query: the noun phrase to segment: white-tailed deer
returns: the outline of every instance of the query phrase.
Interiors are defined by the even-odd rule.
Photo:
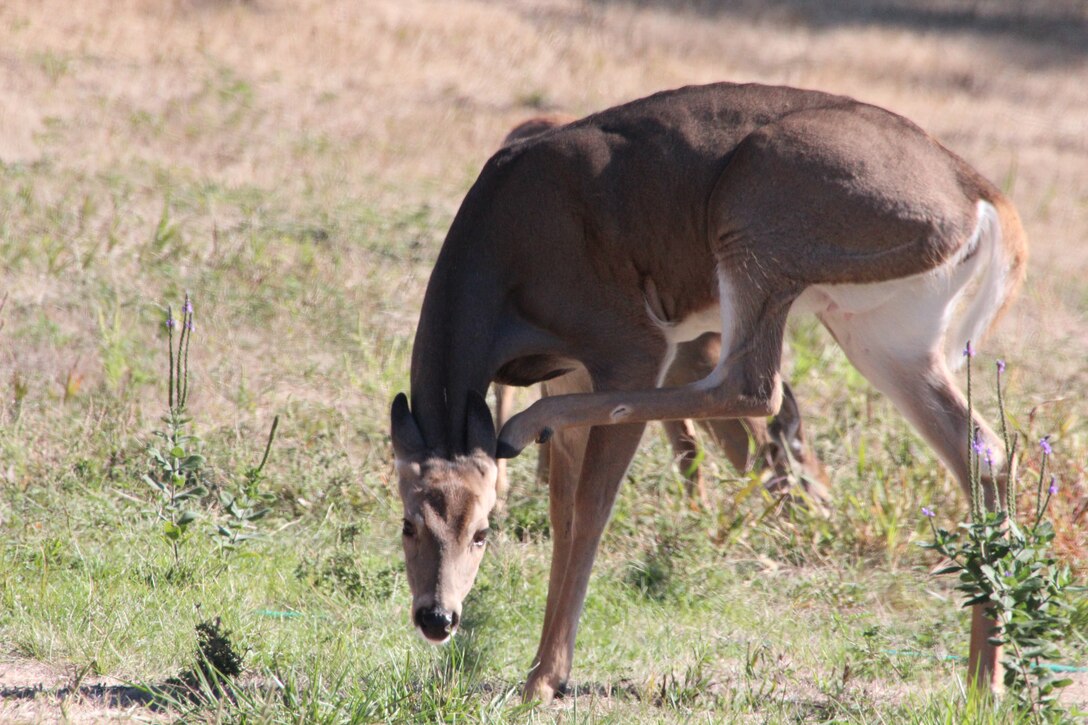
[[[829,501],[829,478],[804,436],[800,410],[787,383],[783,380],[784,402],[773,421],[762,418],[679,420],[661,421],[678,467],[685,479],[688,495],[706,507],[708,502],[704,479],[699,461],[699,446],[695,429],[697,423],[723,453],[738,474],[754,470],[770,475],[765,486],[774,494],[788,493],[792,480],[798,479],[807,499],[820,507]],[[712,372],[720,357],[721,336],[714,332],[708,332],[694,340],[680,343],[664,379],[664,386],[675,387],[702,379]],[[529,119],[514,127],[503,140],[502,147],[526,140],[559,126],[576,121],[575,117],[563,114],[552,114]],[[496,400],[495,413],[496,428],[501,428],[513,413],[515,387],[496,383],[494,387]],[[538,455],[537,480],[548,481],[552,443],[541,445]],[[499,459],[497,491],[500,502],[508,489],[505,460]],[[542,396],[549,395],[548,382],[541,382],[540,387]]]
[[[496,457],[513,457],[532,441],[554,440],[550,484],[553,557],[542,639],[526,684],[525,698],[548,701],[569,677],[577,626],[598,544],[619,486],[648,420],[764,417],[777,412],[783,397],[779,368],[786,320],[791,311],[810,311],[825,325],[859,371],[890,398],[967,489],[969,425],[1000,451],[995,435],[981,419],[969,421],[966,402],[951,376],[966,340],[979,341],[1023,279],[1026,240],[1012,203],[968,165],[905,118],[849,98],[782,87],[720,84],[665,92],[587,117],[501,150],[487,163],[452,223],[428,285],[411,358],[411,401],[399,394],[392,405],[392,435],[404,508],[404,544],[415,622],[427,640],[444,642],[457,627],[462,601],[478,570],[495,493]],[[706,378],[678,387],[659,388],[679,345],[710,331],[721,334],[721,358]],[[497,437],[483,396],[492,381],[526,386],[553,378],[559,389],[508,420]],[[969,677],[978,686],[997,686],[997,649],[986,642],[990,624],[977,606],[973,614]]]

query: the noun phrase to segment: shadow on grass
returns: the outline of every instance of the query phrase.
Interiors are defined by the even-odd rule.
[[[78,699],[87,704],[107,708],[127,709],[136,706],[151,707],[157,698],[155,694],[144,688],[131,685],[114,685],[94,684],[75,687],[69,686],[47,688],[41,685],[10,687],[0,687],[0,700],[13,701],[30,701],[42,698],[48,698],[61,702],[73,699]]]
[[[92,685],[50,688],[35,686],[0,688],[0,700],[31,702],[45,697],[57,704],[74,701],[98,709],[130,710],[139,707],[157,713],[171,712],[196,717],[202,712],[223,707],[215,703],[225,698],[227,705],[240,713],[257,707],[259,703],[284,703],[284,686],[271,678],[256,677],[221,691],[219,698],[209,698],[208,693],[171,681],[143,686],[125,685]],[[671,685],[666,677],[660,687],[641,686],[629,679],[622,678],[614,682],[585,682],[566,687],[557,695],[555,707],[563,709],[576,699],[589,698],[594,701],[645,705],[656,709],[684,711],[691,708],[716,710],[728,704],[734,694],[720,684],[711,684],[707,691],[694,697],[678,699],[665,689]],[[499,680],[457,684],[447,683],[467,698],[483,697],[511,709],[508,714],[528,711],[512,693],[520,689],[520,684]],[[832,702],[801,698],[779,697],[773,702],[762,703],[772,709],[786,708],[823,719],[836,710]],[[344,713],[369,710],[353,706],[352,701],[362,693],[355,692],[355,696],[341,692],[346,701],[340,709]],[[416,680],[408,688],[417,695],[434,687],[436,683]],[[451,653],[447,662],[449,667],[458,668],[464,657],[472,657],[471,651],[459,655]],[[402,715],[392,717],[392,721],[405,721]],[[383,712],[379,706],[374,712]]]
[[[710,17],[733,17],[792,26],[801,25],[821,30],[855,26],[879,26],[909,30],[921,33],[968,34],[991,40],[1011,41],[1019,45],[1023,53],[1015,53],[1010,60],[1026,65],[1058,65],[1079,62],[1088,56],[1088,8],[1082,0],[1053,0],[1046,2],[1025,3],[1021,0],[920,0],[680,0],[591,0],[596,5],[627,5],[675,10],[679,8]]]

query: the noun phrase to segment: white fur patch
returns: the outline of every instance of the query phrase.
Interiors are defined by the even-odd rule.
[[[979,304],[973,297],[968,314],[971,318],[957,327],[977,327],[981,320],[990,321],[1000,305],[1003,286],[999,278],[991,282],[995,241],[991,224],[997,222],[996,209],[987,202],[981,200],[978,204],[978,223],[970,239],[951,257],[935,269],[919,274],[878,283],[825,285],[810,287],[797,299],[793,311],[815,313],[830,329],[849,356],[876,354],[888,359],[901,359],[940,352],[950,364],[959,360],[966,339],[960,340],[956,334],[947,341],[949,350],[941,350],[963,291],[985,266],[987,277],[979,293],[986,298]],[[989,292],[995,287],[999,288],[997,295]],[[974,332],[981,336],[984,329]]]
[[[721,345],[719,362],[707,377],[695,383],[697,387],[706,390],[711,390],[720,387],[725,380],[727,362],[732,352],[736,329],[736,310],[735,291],[730,281],[719,268],[718,273],[719,300],[717,320],[717,329],[721,335]]]
[[[723,285],[727,284],[723,275],[719,274],[719,304],[711,305],[701,310],[696,311],[677,321],[664,320],[656,315],[647,301],[645,307],[646,311],[651,320],[662,332],[670,347],[694,340],[708,332],[722,332],[723,308],[721,290]],[[732,305],[731,300],[728,309],[731,324],[732,310]]]
[[[627,406],[621,405],[613,409],[610,414],[610,420],[613,422],[617,422],[622,420],[630,415],[632,411]]]

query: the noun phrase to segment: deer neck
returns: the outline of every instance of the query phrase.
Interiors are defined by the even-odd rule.
[[[452,228],[429,281],[413,346],[411,368],[411,406],[429,448],[444,458],[462,453],[467,396],[471,389],[485,396],[494,373],[493,347],[497,336],[503,296],[494,266],[479,240],[474,243],[458,243]]]

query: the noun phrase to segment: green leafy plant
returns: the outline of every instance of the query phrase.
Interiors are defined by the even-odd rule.
[[[1002,436],[1006,454],[1007,485],[1004,497],[993,494],[995,506],[987,507],[983,478],[998,480],[993,453],[974,428],[968,434],[971,493],[971,520],[960,524],[953,532],[934,525],[935,512],[924,506],[921,511],[929,520],[934,539],[922,546],[937,551],[951,562],[936,574],[958,573],[958,589],[965,596],[964,606],[985,605],[987,614],[997,623],[989,643],[1003,646],[1004,684],[1025,715],[1042,722],[1064,721],[1069,716],[1057,700],[1060,690],[1073,682],[1055,671],[1050,663],[1061,658],[1060,644],[1069,630],[1073,610],[1069,595],[1085,587],[1075,586],[1070,568],[1059,563],[1051,548],[1056,533],[1046,514],[1051,498],[1060,489],[1056,476],[1047,477],[1047,462],[1053,451],[1049,435],[1039,441],[1040,453],[1034,507],[1023,513],[1017,511],[1018,461],[1024,454],[1017,450],[1018,435],[1009,436],[1001,381],[1006,364],[999,360],[996,366],[996,385]],[[968,406],[971,411],[971,359],[974,350],[967,344]]]
[[[258,465],[246,470],[244,483],[241,491],[234,493],[222,490],[219,494],[219,501],[223,514],[215,528],[215,532],[223,551],[234,551],[242,544],[258,537],[254,530],[254,522],[264,518],[271,510],[270,505],[275,499],[275,495],[259,490],[263,479],[263,470],[267,462],[279,423],[278,415],[273,420],[263,455]]]
[[[161,525],[162,538],[171,546],[174,572],[179,571],[181,566],[180,547],[187,540],[190,527],[197,518],[197,513],[189,507],[208,492],[202,484],[200,474],[206,459],[199,453],[201,440],[187,430],[191,419],[186,413],[189,388],[189,346],[193,329],[193,307],[190,297],[186,293],[180,323],[174,318],[172,308],[167,307],[168,377],[167,413],[162,417],[165,429],[154,432],[154,439],[147,446],[149,472],[143,475],[143,481],[156,492],[156,516]],[[177,327],[178,333],[176,347],[173,333]]]

